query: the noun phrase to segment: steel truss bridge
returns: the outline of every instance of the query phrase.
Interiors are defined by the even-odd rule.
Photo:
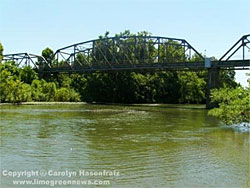
[[[249,69],[250,65],[250,44],[250,34],[242,36],[219,60],[214,60],[203,57],[190,43],[183,39],[154,36],[137,36],[119,37],[101,38],[75,44],[56,50],[53,62],[48,62],[43,56],[27,53],[8,54],[4,55],[3,61],[13,60],[20,66],[25,66],[29,65],[35,68],[40,73],[55,73],[64,72],[72,73],[76,72],[81,73],[90,72],[116,71],[129,70],[133,71],[150,70],[199,70],[216,68],[221,69],[237,70],[238,69]],[[231,58],[236,54],[240,53],[240,57],[236,59]]]

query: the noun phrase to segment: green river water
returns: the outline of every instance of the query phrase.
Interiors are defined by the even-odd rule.
[[[0,106],[1,140],[0,150],[1,158],[1,188],[17,187],[53,187],[51,185],[35,185],[36,181],[41,180],[51,181],[72,180],[79,181],[83,180],[88,181],[89,185],[55,185],[54,187],[124,187],[128,188],[141,187],[145,188],[151,187],[250,187],[249,162],[249,149],[250,137],[249,132],[234,129],[225,125],[217,119],[207,116],[207,111],[198,105],[190,106],[158,105],[152,106],[142,105],[130,106],[108,105],[85,105],[22,105],[18,106],[6,105]],[[19,186],[13,185],[13,180],[31,180],[35,184]],[[17,177],[11,176],[15,172],[28,173]],[[70,171],[75,173],[73,177],[68,176]],[[27,174],[32,172],[40,174],[33,174],[30,178]],[[104,186],[105,181],[110,183]]]

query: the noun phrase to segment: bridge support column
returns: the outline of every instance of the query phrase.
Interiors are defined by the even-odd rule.
[[[209,109],[216,107],[216,104],[211,102],[211,96],[210,98],[211,93],[211,90],[219,87],[219,69],[217,67],[213,67],[208,69],[208,86],[206,96],[206,108]]]

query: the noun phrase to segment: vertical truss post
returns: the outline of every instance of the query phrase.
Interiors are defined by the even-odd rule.
[[[95,57],[96,52],[95,51],[95,41],[93,41],[92,44],[92,57],[93,55],[92,60],[93,66],[97,66],[97,63]]]
[[[168,64],[168,39],[166,43],[164,46],[165,46],[166,58],[166,64]]]
[[[75,57],[76,53],[76,44],[74,47],[74,51],[73,54],[74,52],[73,57],[73,67],[75,65],[76,59],[76,55]],[[72,67],[72,62],[71,65]]]
[[[57,58],[56,67],[58,67],[59,61],[59,51],[57,54]]]
[[[242,42],[243,52],[243,63],[245,59],[245,45],[244,38],[242,38]]]
[[[137,44],[137,39],[135,35],[134,40],[134,50],[135,62],[134,66],[136,66],[137,62],[138,55],[137,54],[137,50],[136,45],[137,47],[136,42]]]
[[[114,45],[115,47],[114,42],[114,37],[112,40],[112,51],[111,49],[112,57],[112,64],[114,67]]]
[[[158,65],[159,67],[160,59],[160,38],[157,38],[158,42],[158,58],[157,56],[158,61]]]
[[[184,41],[183,46],[183,60],[186,67],[185,54],[186,50],[185,52],[186,48],[185,50],[186,47],[186,43]]]

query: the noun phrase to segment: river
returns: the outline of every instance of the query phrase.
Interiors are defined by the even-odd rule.
[[[51,181],[72,180],[78,181],[85,180],[90,184],[104,184],[100,187],[144,187],[246,187],[249,180],[249,149],[250,137],[249,132],[245,132],[226,126],[221,122],[207,115],[207,111],[198,105],[135,105],[131,106],[113,105],[75,105],[22,105],[18,106],[8,105],[0,105],[1,125],[1,143],[0,147],[1,161],[1,187],[18,187],[13,185],[13,180],[32,180],[34,185],[21,187],[34,187],[38,180],[47,180]],[[21,173],[20,177],[13,177],[14,172]],[[69,184],[63,187],[82,187]],[[40,185],[36,187],[49,187],[52,185]],[[76,173],[69,178],[69,172]]]

